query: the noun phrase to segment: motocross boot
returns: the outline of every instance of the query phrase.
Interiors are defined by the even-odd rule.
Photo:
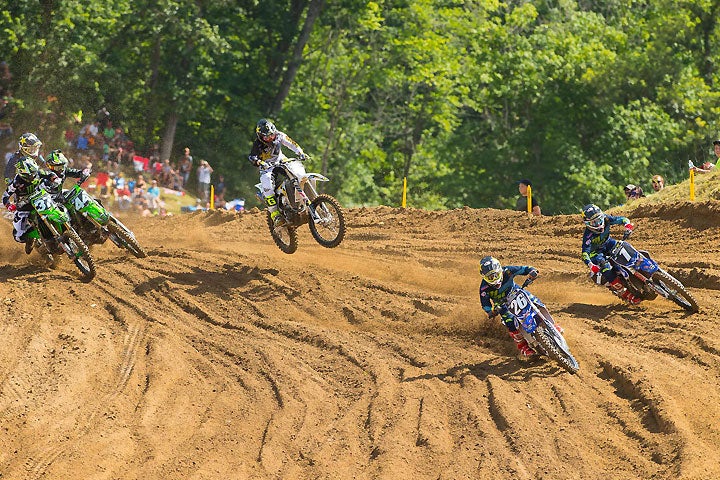
[[[271,219],[273,222],[273,227],[276,228],[281,227],[286,225],[287,223],[284,217],[280,213],[278,210],[273,210],[275,211],[271,211]]]
[[[278,211],[276,199],[274,195],[273,196],[267,197],[265,199],[266,204],[270,213],[270,217],[273,222],[273,228],[277,228],[286,225],[285,217]]]
[[[509,331],[509,334],[513,340],[515,342],[520,354],[525,357],[529,357],[535,355],[536,353],[528,344],[522,335],[521,331]]]
[[[624,286],[622,284],[619,278],[616,277],[612,282],[608,283],[608,288],[616,295],[623,300],[627,302],[632,305],[636,305],[640,303],[641,299],[633,294]]]
[[[25,240],[25,253],[28,255],[32,252],[34,245],[35,240],[33,238],[29,238]]]

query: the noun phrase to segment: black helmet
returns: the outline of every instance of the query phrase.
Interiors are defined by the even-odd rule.
[[[587,228],[594,232],[599,233],[603,231],[605,226],[605,215],[603,211],[597,206],[593,204],[589,204],[583,207],[583,220]]]
[[[46,159],[46,163],[49,169],[55,172],[63,172],[67,166],[68,160],[62,152],[58,149],[52,151]]]
[[[16,173],[19,177],[28,182],[33,180],[38,177],[39,168],[35,162],[31,159],[25,158],[16,163]]]
[[[503,270],[499,261],[495,258],[491,256],[486,256],[480,260],[480,272],[484,280],[489,284],[498,287],[501,285],[503,277]]]
[[[40,147],[42,146],[42,143],[36,135],[32,133],[24,133],[20,138],[18,142],[19,150],[23,155],[32,157],[33,158],[37,158],[39,154]]]
[[[255,131],[258,139],[265,143],[273,141],[274,137],[277,133],[277,129],[275,125],[270,121],[263,118],[258,121]]]

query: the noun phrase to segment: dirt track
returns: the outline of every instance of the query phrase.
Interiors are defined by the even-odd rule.
[[[630,215],[638,226],[632,244],[647,250],[692,291],[703,311],[691,317],[663,298],[634,307],[625,306],[603,288],[591,285],[579,256],[581,228],[578,216],[531,218],[517,212],[468,209],[440,212],[380,208],[347,210],[348,233],[342,245],[332,251],[316,245],[304,227],[296,255],[283,255],[269,239],[263,214],[200,213],[164,219],[128,220],[150,257],[132,259],[110,244],[94,247],[99,276],[88,285],[79,282],[67,263],[59,270],[48,270],[11,240],[9,223],[0,221],[0,335],[0,475],[8,479],[246,479],[250,478],[395,479],[720,479],[720,426],[720,341],[716,332],[720,282],[720,203],[644,207]],[[565,328],[565,335],[581,366],[579,375],[569,375],[547,360],[521,361],[500,322],[487,320],[479,307],[477,261],[491,253],[505,263],[538,266],[542,276],[530,289],[543,300]]]

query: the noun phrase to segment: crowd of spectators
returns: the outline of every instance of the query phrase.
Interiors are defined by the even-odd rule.
[[[107,110],[102,108],[94,120],[84,124],[79,128],[68,128],[65,133],[66,148],[69,158],[75,158],[81,169],[92,165],[94,172],[99,172],[97,185],[99,197],[117,203],[117,207],[122,210],[134,209],[144,215],[163,214],[164,204],[160,196],[161,187],[173,195],[185,195],[193,165],[193,159],[189,147],[185,147],[183,154],[176,163],[165,157],[161,162],[159,144],[154,144],[147,152],[138,152],[133,142],[125,133],[122,127],[114,125]],[[209,206],[212,168],[206,160],[201,160],[197,170],[197,195],[205,207]],[[128,171],[133,173],[133,179],[125,178]],[[224,202],[224,198],[215,198],[220,201],[219,208]]]

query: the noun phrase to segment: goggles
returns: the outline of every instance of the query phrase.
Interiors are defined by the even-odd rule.
[[[496,284],[501,279],[502,275],[502,271],[491,271],[484,275],[483,276],[483,277],[488,283],[492,284]]]
[[[22,151],[26,154],[34,157],[38,156],[40,145],[38,144],[34,144],[36,145],[31,145],[22,147]]]
[[[601,216],[597,216],[599,217],[592,218],[589,220],[585,220],[584,222],[587,226],[595,228],[598,228],[604,225],[604,218]]]
[[[278,134],[272,133],[274,134],[266,135],[261,135],[262,140],[266,142],[274,141],[277,135]]]

